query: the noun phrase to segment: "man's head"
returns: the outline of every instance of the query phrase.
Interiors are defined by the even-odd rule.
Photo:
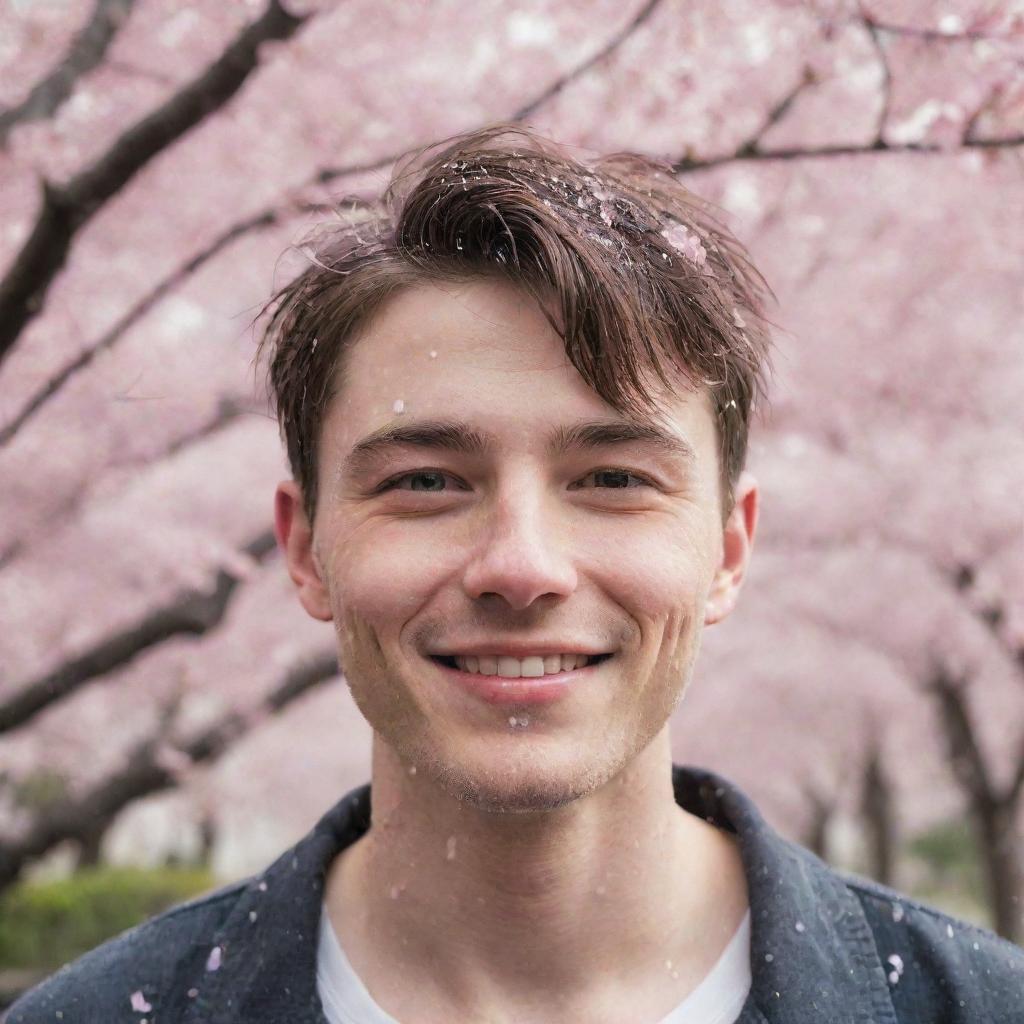
[[[307,612],[336,624],[343,668],[359,707],[398,761],[484,808],[536,809],[564,804],[609,780],[659,733],[688,681],[702,628],[731,610],[749,555],[757,515],[757,488],[742,470],[752,405],[761,388],[768,342],[763,316],[764,285],[737,242],[663,168],[636,157],[607,158],[587,167],[529,134],[494,129],[464,137],[408,161],[394,179],[383,211],[320,237],[313,266],[282,292],[263,343],[271,349],[270,378],[295,478],[277,491],[277,533]],[[554,677],[551,687],[494,680],[491,657],[520,655],[524,674],[552,667],[555,653],[602,655],[601,662]]]

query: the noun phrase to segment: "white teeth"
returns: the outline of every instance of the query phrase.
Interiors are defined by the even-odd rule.
[[[523,677],[542,677],[545,673],[543,658],[539,656],[531,656],[521,660],[519,674]]]
[[[497,660],[498,676],[505,678],[517,678],[522,675],[521,668],[521,662],[514,657],[500,656]]]
[[[563,655],[531,656],[521,659],[508,656],[455,656],[454,660],[458,668],[463,671],[505,678],[518,678],[522,677],[535,678],[583,667],[589,663],[591,659],[588,655],[564,654]]]

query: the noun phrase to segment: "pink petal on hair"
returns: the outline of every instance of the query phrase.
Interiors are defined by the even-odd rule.
[[[222,950],[220,946],[214,946],[209,955],[206,965],[206,970],[211,972],[219,969],[222,962]]]
[[[697,235],[689,230],[683,224],[675,223],[662,231],[662,235],[674,249],[699,267],[703,267],[706,261],[706,251]]]

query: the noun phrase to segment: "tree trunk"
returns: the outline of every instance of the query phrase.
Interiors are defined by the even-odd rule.
[[[993,927],[998,934],[1018,944],[1024,943],[1024,910],[1021,873],[1018,862],[1017,837],[1015,827],[1016,801],[1001,800],[997,802],[976,802],[972,808],[981,837],[981,857],[993,920]]]
[[[880,751],[876,748],[871,751],[866,767],[862,803],[862,810],[869,834],[869,874],[883,885],[894,885],[895,847],[896,828],[893,814],[891,788],[882,767]]]

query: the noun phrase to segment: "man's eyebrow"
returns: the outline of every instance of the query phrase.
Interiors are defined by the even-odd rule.
[[[453,451],[477,456],[487,454],[493,446],[486,436],[463,422],[451,420],[430,420],[382,427],[358,441],[344,459],[343,472],[356,475],[389,450],[405,447]]]
[[[597,420],[576,424],[570,427],[558,427],[549,440],[549,453],[559,454],[572,450],[588,449],[628,443],[646,444],[660,450],[663,454],[689,462],[694,460],[694,451],[689,443],[677,435],[651,424],[620,420]]]
[[[477,456],[488,455],[495,447],[494,439],[464,422],[456,420],[430,420],[382,427],[358,441],[344,459],[342,470],[344,474],[358,474],[387,452],[399,448],[413,448],[450,451]],[[556,428],[548,438],[547,451],[552,455],[629,443],[652,445],[666,455],[689,462],[695,458],[690,444],[675,434],[654,425],[622,420],[593,420]]]

